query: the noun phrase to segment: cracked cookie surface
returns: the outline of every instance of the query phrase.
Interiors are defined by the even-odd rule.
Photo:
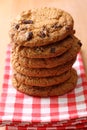
[[[73,28],[73,23],[74,25],[73,19],[70,14],[60,9],[54,8],[40,8],[42,9],[38,9],[32,10],[24,11],[12,22],[10,31],[9,32],[10,37],[11,39],[11,43],[14,44],[16,43],[20,45],[32,47],[38,46],[42,46],[53,43],[54,42],[59,41],[63,39],[69,35],[73,34],[74,33]]]

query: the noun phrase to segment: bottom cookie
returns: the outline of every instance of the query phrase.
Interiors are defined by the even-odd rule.
[[[16,80],[17,79],[13,78],[13,86],[19,91],[28,95],[33,96],[45,97],[54,96],[59,96],[67,93],[72,90],[76,87],[77,79],[78,77],[76,72],[73,68],[72,72],[71,77],[66,81],[65,82],[58,85],[47,87],[42,87],[34,86],[30,87],[32,86],[28,86],[24,84],[22,84],[18,85]]]

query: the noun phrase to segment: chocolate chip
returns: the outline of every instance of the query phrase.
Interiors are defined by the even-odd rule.
[[[45,38],[46,37],[46,33],[44,31],[40,31],[39,37],[40,35],[41,38]]]
[[[18,31],[19,25],[20,24],[17,24],[16,23],[15,27]]]
[[[23,28],[19,29],[22,31],[27,30],[27,27]]]
[[[55,48],[53,46],[50,50],[51,53],[55,53]]]
[[[27,40],[28,42],[31,38],[32,40],[33,34],[32,32],[28,32],[27,36]]]
[[[21,23],[26,24],[33,24],[33,21],[31,20],[25,20]]]
[[[49,38],[49,31],[46,27],[45,24],[42,29],[42,32],[41,30],[39,34],[38,34],[41,38],[45,38],[47,35]]]
[[[62,25],[58,24],[54,24],[53,26],[52,24],[52,28],[58,29],[56,28],[62,28]]]
[[[79,41],[78,43],[80,46],[81,48],[82,44],[80,41]]]
[[[71,30],[71,28],[68,24],[68,26],[65,26],[65,28],[67,31]]]

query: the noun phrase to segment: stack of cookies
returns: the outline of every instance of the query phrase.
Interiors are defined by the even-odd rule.
[[[77,81],[77,75],[76,71],[72,68],[72,66],[76,60],[77,54],[80,50],[82,44],[81,43],[74,35],[75,31],[74,32],[73,27],[74,23],[72,17],[66,12],[62,10],[54,8],[41,8],[43,9],[38,9],[26,11],[22,12],[13,22],[11,26],[10,34],[12,49],[11,61],[13,70],[12,82],[14,87],[18,90],[26,94],[34,96],[42,96],[40,97],[55,96],[62,95],[70,91],[75,88]]]

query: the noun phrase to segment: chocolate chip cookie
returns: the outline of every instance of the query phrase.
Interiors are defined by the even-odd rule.
[[[69,36],[63,40],[59,42],[53,43],[53,44],[41,47],[32,47],[34,48],[26,47],[22,46],[14,45],[12,49],[13,51],[14,52],[18,54],[19,54],[19,56],[31,58],[46,58],[55,57],[60,55],[67,51],[69,49],[70,49],[74,42],[75,45],[79,40],[75,37],[73,36]]]
[[[48,87],[42,87],[34,86],[26,85],[22,83],[19,83],[15,77],[14,76],[12,82],[13,80],[13,86],[18,90],[23,93],[33,96],[47,97],[50,96],[57,96],[65,94],[69,92],[75,88],[77,83],[77,79],[78,77],[76,72],[73,68],[71,72],[71,77],[66,81],[58,85],[56,85]]]
[[[56,76],[42,77],[32,77],[21,74],[15,71],[13,75],[14,78],[15,76],[15,78],[19,83],[23,83],[23,84],[32,86],[33,84],[33,86],[48,87],[54,85],[59,84],[65,81],[70,78],[71,74],[71,70],[69,70],[67,71],[62,74],[57,76],[56,74]]]
[[[74,59],[62,65],[58,66],[54,68],[41,68],[41,69],[39,68],[35,68],[31,69],[33,68],[24,67],[20,64],[17,62],[15,62],[15,65],[13,62],[12,66],[13,64],[13,69],[17,71],[17,72],[27,76],[38,77],[47,77],[52,76],[59,75],[71,69],[72,66],[75,61],[75,57]]]
[[[73,43],[72,46],[68,51],[61,55],[56,57],[50,58],[39,58],[41,59],[35,58],[37,59],[31,58],[21,57],[16,53],[13,52],[12,57],[11,59],[13,64],[17,64],[15,63],[17,62],[23,66],[25,67],[34,68],[51,68],[55,67],[59,65],[61,65],[73,59],[78,55],[76,54],[80,51],[81,45],[82,45],[80,41],[76,42],[78,43]]]
[[[41,47],[37,47],[29,48],[31,47],[17,46],[19,45],[14,46],[12,50],[14,50],[12,51],[20,55],[21,56],[31,58],[44,58],[55,57],[62,54],[66,51],[72,46],[73,42],[75,42],[75,40],[71,37],[67,37],[67,38],[59,42],[53,43],[53,44]]]
[[[40,8],[42,9],[37,9],[33,10],[23,11],[12,23],[11,28],[9,32],[11,40],[12,45],[13,44],[17,43],[18,45],[27,46],[31,47],[42,46],[53,43],[57,41],[59,41],[63,39],[74,32],[73,30],[73,26],[74,24],[73,19],[70,14],[60,9],[52,8]]]

